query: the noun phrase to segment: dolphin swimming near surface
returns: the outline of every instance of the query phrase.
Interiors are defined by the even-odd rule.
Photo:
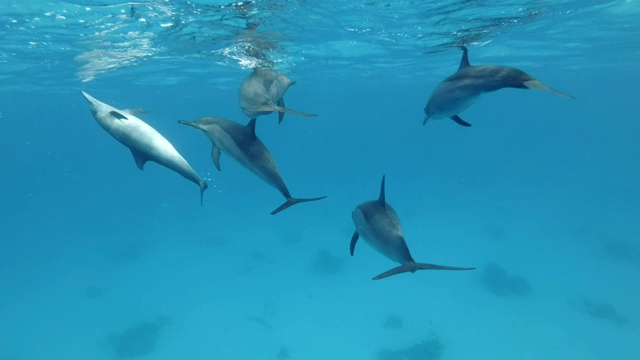
[[[82,90],[82,94],[89,103],[93,115],[100,126],[121,143],[129,148],[139,169],[143,170],[146,161],[153,161],[174,171],[196,184],[200,187],[200,196],[202,205],[203,193],[208,186],[206,182],[193,170],[189,164],[178,152],[170,142],[151,126],[138,118],[133,114],[142,110],[119,110],[94,98]]]
[[[463,55],[458,70],[453,74],[442,81],[435,89],[431,95],[424,110],[425,114],[423,125],[431,118],[437,118],[448,117],[460,125],[467,127],[472,125],[460,118],[459,114],[470,106],[483,94],[505,88],[536,89],[550,92],[563,97],[570,98],[574,97],[546,86],[536,79],[521,70],[512,67],[488,65],[481,65],[475,66],[470,64],[468,58],[468,51],[466,47],[462,46]]]
[[[278,111],[278,123],[282,123],[284,112],[306,117],[315,117],[319,115],[313,114],[305,113],[285,108],[284,95],[290,86],[294,84],[288,77],[269,68],[254,68],[252,73],[242,81],[239,92],[239,98],[241,109],[250,119],[254,119],[258,116],[269,114],[275,111]]]
[[[281,175],[275,160],[269,151],[255,133],[256,118],[251,119],[246,126],[232,121],[216,117],[205,117],[192,122],[180,120],[180,124],[191,126],[202,131],[213,144],[211,155],[215,166],[220,172],[220,157],[221,151],[225,152],[268,184],[275,188],[285,197],[286,201],[270,214],[274,215],[296,204],[324,199],[327,196],[312,198],[293,198],[290,193]]]
[[[382,179],[379,198],[375,200],[367,201],[358,205],[352,213],[352,217],[356,228],[350,243],[350,253],[353,257],[356,244],[360,236],[371,246],[386,257],[401,264],[401,266],[394,268],[374,277],[373,280],[377,280],[405,272],[414,272],[418,270],[473,270],[475,267],[459,267],[447,266],[424,263],[417,263],[413,258],[406,243],[400,221],[394,209],[385,200],[385,175]]]

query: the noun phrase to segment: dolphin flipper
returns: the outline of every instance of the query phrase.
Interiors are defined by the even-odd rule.
[[[109,114],[117,119],[122,120],[129,120],[126,116],[117,111],[110,111]]]
[[[278,124],[281,124],[283,120],[285,113],[283,112],[279,112],[278,115]],[[285,108],[285,105],[284,98],[283,98],[279,100],[277,104],[278,107]]]
[[[471,124],[467,122],[462,119],[457,115],[454,115],[449,118],[458,124],[465,127],[471,127]]]
[[[140,170],[144,170],[144,166],[147,161],[149,161],[149,159],[147,155],[135,149],[131,148],[131,152],[134,158],[134,160],[137,166]]]
[[[218,171],[221,171],[220,161],[221,151],[217,146],[213,145],[212,148],[211,155],[214,165]]]
[[[278,208],[271,212],[271,215],[274,215],[290,207],[299,203],[315,201],[323,199],[327,197],[328,196],[321,196],[323,197],[309,198],[288,198],[285,203],[284,203],[278,207]]]
[[[416,263],[410,262],[387,271],[377,276],[373,277],[373,280],[377,280],[402,273],[407,272],[414,272],[418,270],[472,270],[476,267],[458,267],[438,265],[425,263]]]
[[[353,235],[350,244],[350,253],[353,257],[356,244],[359,238],[359,234],[357,230],[356,230]]]

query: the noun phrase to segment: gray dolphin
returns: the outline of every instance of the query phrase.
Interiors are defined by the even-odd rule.
[[[201,205],[204,191],[208,188],[207,184],[192,168],[189,164],[178,152],[171,143],[152,127],[133,114],[142,110],[119,110],[94,98],[82,90],[82,94],[89,103],[93,115],[100,126],[121,143],[129,148],[139,169],[143,170],[146,161],[153,161],[174,171],[196,184],[200,187]]]
[[[278,123],[282,122],[285,112],[306,117],[315,117],[319,115],[313,114],[305,113],[285,108],[284,95],[290,86],[296,83],[286,76],[271,69],[267,68],[255,68],[251,74],[243,80],[240,87],[239,94],[240,105],[242,110],[250,119],[254,119],[258,116],[269,114],[275,111],[278,111]]]
[[[363,202],[351,213],[356,228],[350,243],[350,253],[353,257],[356,244],[361,235],[369,245],[388,258],[401,264],[401,266],[394,268],[374,277],[373,280],[378,280],[390,276],[406,272],[414,272],[418,270],[473,270],[475,267],[455,267],[415,262],[409,250],[404,237],[400,221],[395,211],[385,200],[385,177],[383,175],[381,185],[379,199]]]
[[[216,168],[220,171],[220,157],[221,151],[225,152],[268,184],[275,188],[285,197],[286,201],[270,214],[274,215],[298,203],[320,200],[327,196],[301,199],[292,197],[281,175],[275,160],[269,151],[255,133],[256,118],[251,119],[246,126],[225,119],[214,117],[204,117],[193,122],[180,120],[180,124],[187,125],[203,131],[213,144],[211,156]]]
[[[467,47],[462,46],[463,55],[458,70],[453,74],[442,81],[435,89],[431,95],[424,110],[425,114],[423,125],[431,118],[437,118],[448,117],[460,125],[467,127],[472,126],[457,115],[469,107],[483,94],[505,88],[536,89],[550,92],[563,97],[570,98],[574,97],[546,86],[536,79],[524,72],[516,68],[503,66],[483,65],[474,66],[469,64]]]

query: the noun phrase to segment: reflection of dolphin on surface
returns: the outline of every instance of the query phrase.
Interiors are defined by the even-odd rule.
[[[385,200],[385,178],[383,175],[379,199],[362,203],[353,211],[352,216],[356,229],[352,237],[350,245],[350,252],[353,257],[357,240],[362,236],[369,245],[390,259],[403,265],[394,268],[374,277],[375,280],[406,272],[414,272],[418,270],[473,270],[473,267],[455,267],[415,262],[409,250],[404,237],[400,221],[395,211]]]
[[[250,119],[254,119],[258,116],[269,114],[275,111],[279,112],[278,119],[278,123],[282,122],[285,112],[301,116],[310,117],[318,116],[315,114],[309,114],[285,108],[284,95],[290,86],[294,84],[288,77],[269,68],[255,68],[251,74],[243,80],[240,87],[239,96],[240,105],[242,110]]]
[[[459,68],[456,72],[441,82],[432,93],[425,108],[424,124],[431,118],[437,118],[448,117],[460,125],[468,127],[472,125],[459,117],[459,114],[470,106],[483,94],[505,88],[537,89],[553,93],[568,98],[575,98],[546,86],[536,79],[521,70],[512,67],[488,65],[470,65],[468,58],[468,49],[463,45],[463,53]]]
[[[180,124],[191,126],[202,131],[213,144],[211,156],[215,166],[220,172],[220,155],[222,150],[259,177],[268,184],[277,189],[286,198],[286,202],[271,213],[273,215],[294,205],[300,203],[323,199],[327,196],[302,199],[292,197],[281,175],[274,159],[269,151],[255,133],[256,118],[252,119],[246,126],[225,119],[214,117],[205,117],[193,122],[180,120]]]
[[[194,171],[188,163],[178,152],[171,143],[152,127],[133,114],[142,110],[119,110],[94,98],[83,90],[82,94],[89,103],[93,116],[99,124],[103,128],[118,141],[129,148],[139,169],[143,170],[146,161],[153,161],[174,171],[200,186],[201,204],[204,191],[207,187],[207,183]]]

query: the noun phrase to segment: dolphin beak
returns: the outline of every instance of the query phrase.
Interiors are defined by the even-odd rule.
[[[202,131],[205,131],[202,127],[197,124],[196,122],[183,120],[179,120],[178,123],[184,125],[185,125],[198,129]]]
[[[97,105],[102,103],[84,91],[83,91],[81,92],[84,97],[89,103],[90,106],[93,111],[97,111]]]

